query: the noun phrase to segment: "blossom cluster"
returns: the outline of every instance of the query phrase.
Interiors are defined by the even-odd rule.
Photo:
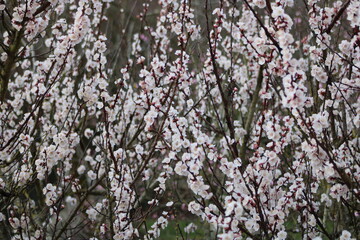
[[[192,1],[188,0],[131,1],[121,0],[80,0],[18,1],[0,0],[0,189],[0,239],[13,239],[147,239],[161,238],[164,228],[172,228],[185,240],[204,226],[204,239],[336,239],[347,240],[360,238],[360,60],[360,0],[336,1],[307,0],[300,3],[292,0]],[[187,226],[180,227],[178,221],[184,219]]]

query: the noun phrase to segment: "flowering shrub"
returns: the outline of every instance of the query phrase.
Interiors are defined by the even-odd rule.
[[[208,238],[224,239],[360,239],[360,29],[360,1],[278,0],[207,0],[201,1],[179,0],[139,1],[110,0],[0,0],[0,102],[0,239],[153,239],[161,237],[161,230],[183,218],[188,221],[184,229],[178,225],[177,236],[182,239],[199,229],[198,223],[203,222],[210,229]]]

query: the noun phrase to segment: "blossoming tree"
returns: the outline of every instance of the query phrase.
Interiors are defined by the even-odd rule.
[[[0,0],[0,239],[156,239],[169,224],[185,217],[189,225],[184,229],[177,225],[176,236],[183,240],[200,222],[210,229],[206,239],[360,239],[360,1],[284,0],[161,0],[157,1],[97,0]]]

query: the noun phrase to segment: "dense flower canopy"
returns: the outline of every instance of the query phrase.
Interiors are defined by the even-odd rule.
[[[331,0],[151,0],[142,1],[108,0],[0,0],[0,239],[152,239],[161,238],[165,228],[174,228],[178,239],[191,239],[191,233],[208,228],[202,239],[338,239],[360,239],[360,0],[335,1]],[[187,222],[185,227],[180,227],[179,221]]]

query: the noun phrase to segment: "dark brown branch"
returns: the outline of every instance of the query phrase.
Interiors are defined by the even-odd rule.
[[[266,6],[268,11],[270,15],[270,17],[273,11],[271,5],[270,0],[266,0]]]
[[[278,43],[271,34],[268,30],[266,26],[264,25],[259,17],[256,13],[255,11],[250,5],[247,0],[243,0],[253,14],[254,16],[257,20],[261,27],[265,32],[266,35],[272,42],[278,50],[280,55],[281,55],[281,50],[282,50]]]
[[[231,118],[229,111],[229,107],[231,107],[221,85],[222,81],[221,77],[220,77],[216,63],[216,58],[215,53],[216,49],[213,50],[212,47],[210,33],[209,21],[208,17],[207,8],[207,0],[205,9],[206,13],[206,20],[208,36],[207,35],[208,40],[209,50],[211,58],[212,65],[213,67],[213,71],[216,79],[216,83],[219,89],[222,101],[224,106],[225,116],[226,122],[230,132],[231,141],[235,139],[235,132],[232,119]],[[236,141],[230,146],[232,146],[232,150],[235,158],[237,158],[239,155],[237,148],[237,144]]]
[[[324,33],[325,31],[328,35],[330,33],[332,29],[335,25],[336,23],[341,17],[346,9],[349,5],[351,1],[352,0],[348,0],[341,8],[330,24],[325,30]]]

